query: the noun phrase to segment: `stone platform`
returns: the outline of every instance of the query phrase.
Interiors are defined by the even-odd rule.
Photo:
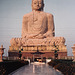
[[[46,54],[42,54],[42,58],[45,58],[43,57],[48,58],[54,58],[54,51],[52,51],[57,49],[53,46],[55,45],[49,46],[51,45],[48,46],[44,45],[41,45],[37,46],[23,46],[23,51],[21,51],[22,55],[22,58],[25,58],[23,57],[32,59],[33,58],[33,54],[30,54],[37,51],[38,49],[41,53],[42,52]],[[18,57],[19,55],[19,48],[21,47],[15,46],[14,48],[10,46],[9,49],[9,53],[8,51],[9,57]],[[58,52],[58,57],[59,59],[64,57],[67,56],[67,50],[66,45],[62,46],[64,45],[59,45],[61,46],[58,46],[59,51]],[[40,59],[41,55],[35,55],[35,58],[39,57]]]
[[[26,57],[24,58],[30,58],[32,60],[33,59],[33,55],[31,53],[35,52],[33,51],[29,51],[31,52],[26,51],[22,51],[22,58]],[[41,52],[46,53],[42,55],[42,58],[54,58],[54,52],[44,51],[45,52],[41,51]],[[66,51],[64,52],[58,52],[58,59],[63,58],[67,56],[67,52]],[[9,53],[8,51],[9,57],[18,57],[19,55],[18,54],[20,53],[13,51],[14,52],[9,51]],[[35,55],[35,58],[41,58],[41,55]]]

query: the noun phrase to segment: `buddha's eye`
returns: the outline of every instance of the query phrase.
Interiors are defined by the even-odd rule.
[[[36,4],[36,2],[33,3]]]
[[[35,2],[34,4],[36,4]]]
[[[41,4],[41,2],[38,3]]]

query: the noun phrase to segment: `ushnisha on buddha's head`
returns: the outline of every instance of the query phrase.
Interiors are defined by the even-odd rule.
[[[43,11],[44,5],[44,0],[32,0],[32,10],[41,11]]]

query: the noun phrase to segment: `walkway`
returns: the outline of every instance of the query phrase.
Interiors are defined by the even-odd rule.
[[[36,64],[33,63],[32,64],[25,66],[24,66],[16,71],[12,74],[10,75],[63,75],[59,72],[58,72],[48,65],[46,64],[38,64],[34,63]]]

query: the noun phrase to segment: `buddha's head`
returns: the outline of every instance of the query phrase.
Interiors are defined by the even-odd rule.
[[[44,0],[32,0],[32,10],[34,10],[43,11],[44,5]]]

